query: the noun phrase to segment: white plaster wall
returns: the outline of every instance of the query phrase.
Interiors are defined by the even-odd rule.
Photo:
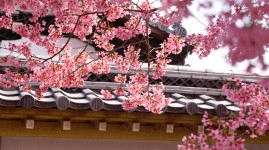
[[[1,140],[1,150],[176,150],[177,148],[177,144],[180,142],[168,142],[154,141],[122,140],[107,140],[87,139],[83,139],[61,138],[53,138],[19,137],[2,137]]]
[[[50,138],[30,137],[1,137],[1,143],[0,150],[176,150],[178,145],[180,141],[149,141],[129,140],[112,140],[114,139],[108,140],[89,139],[67,138]],[[254,144],[251,150],[269,150],[269,145]],[[247,149],[250,150],[252,145],[247,144]]]
[[[32,42],[27,38],[22,37],[21,39],[17,40],[4,40],[0,42],[0,47],[4,47],[8,48],[9,43],[10,43],[18,45],[23,42],[31,43],[31,47],[32,51],[33,54],[40,57],[45,58],[49,57],[49,56],[46,49],[43,47],[39,46]],[[75,38],[71,38],[69,45],[72,47],[71,54],[72,55],[73,55],[77,54],[79,50],[83,50],[86,43],[81,41],[80,40]],[[62,38],[58,41],[57,46],[57,47],[61,47],[67,42],[68,38]],[[0,48],[0,57],[3,56],[10,54],[10,51],[3,49]],[[92,46],[87,46],[86,52],[92,51],[95,51],[95,48]],[[90,59],[95,59],[96,57],[95,53]],[[18,54],[17,53],[13,53],[13,56],[18,56]],[[19,58],[23,58],[23,56],[21,54]],[[42,37],[45,38],[45,37],[46,36]]]

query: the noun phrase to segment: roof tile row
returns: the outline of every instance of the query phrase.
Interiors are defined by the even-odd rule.
[[[48,92],[44,93],[44,97],[38,100],[34,95],[34,91],[26,92],[19,89],[9,90],[0,90],[0,106],[8,106],[28,108],[36,107],[39,108],[57,108],[61,110],[70,109],[90,109],[94,111],[107,110],[123,111],[122,104],[123,102],[128,100],[128,97],[122,96],[113,96],[111,100],[104,99],[102,95],[94,90],[86,88],[81,90],[82,91],[72,93],[64,91],[65,90],[55,88],[51,88]],[[238,111],[241,109],[228,100],[218,100],[210,96],[206,95],[199,95],[198,98],[187,98],[184,94],[174,93],[169,96],[171,103],[165,108],[163,110],[164,113],[179,113],[198,114],[202,114],[206,111],[210,113],[215,115],[222,116],[226,115],[230,111]],[[142,106],[140,106],[131,111],[147,112],[147,110]]]

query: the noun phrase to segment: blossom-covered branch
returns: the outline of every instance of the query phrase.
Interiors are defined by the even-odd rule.
[[[264,0],[243,0],[239,1],[221,0],[226,9],[220,10],[219,14],[205,15],[209,20],[205,35],[201,34],[193,34],[185,36],[185,32],[178,29],[171,31],[169,29],[177,25],[184,19],[192,15],[187,7],[195,3],[191,0],[161,0],[161,6],[156,7],[150,0],[144,0],[136,3],[130,0],[27,0],[2,0],[0,4],[0,28],[13,34],[29,40],[18,44],[10,44],[0,47],[9,53],[0,57],[0,63],[11,66],[5,69],[5,73],[0,75],[0,86],[9,87],[15,87],[22,86],[25,91],[30,90],[29,82],[36,82],[40,85],[36,93],[36,97],[42,97],[42,93],[51,87],[82,87],[86,78],[91,74],[109,74],[111,65],[115,65],[120,74],[115,77],[115,81],[123,85],[115,90],[118,95],[128,95],[129,100],[123,103],[124,109],[131,110],[138,106],[144,106],[147,110],[157,113],[161,113],[163,108],[169,103],[163,92],[164,87],[163,83],[150,84],[149,78],[158,79],[164,76],[166,65],[173,61],[170,56],[181,54],[185,46],[192,45],[194,52],[202,58],[208,56],[212,51],[224,47],[229,47],[229,57],[232,64],[257,57],[263,69],[268,69],[263,57],[268,47],[269,41],[268,37],[269,33],[268,25],[269,19],[269,3]],[[267,90],[261,86],[252,84],[248,85],[236,81],[223,87],[227,90],[227,96],[241,107],[239,114],[234,119],[221,119],[223,129],[227,126],[234,130],[241,126],[247,126],[252,137],[263,134],[268,128],[268,98]],[[243,139],[233,139],[231,135],[227,135],[220,129],[210,129],[207,136],[203,135],[196,137],[192,135],[184,140],[185,145],[194,142],[194,148],[213,148],[221,144],[228,147],[229,142],[232,148],[242,148]],[[72,37],[85,43],[76,54],[72,54],[74,48],[70,45]],[[152,42],[154,30],[168,29],[168,34],[161,32],[156,36],[164,36],[156,42]],[[210,9],[214,6],[212,0],[206,0],[199,4],[200,9]],[[41,53],[49,54],[46,57],[38,56],[33,53],[33,44],[43,48]],[[103,89],[101,94],[108,99],[112,97],[109,89]],[[60,39],[68,37],[67,41],[62,45],[58,46]],[[147,63],[147,70],[140,69],[143,61]],[[15,71],[21,68],[28,68],[25,72]],[[213,139],[211,143],[205,137]],[[18,18],[12,16],[19,13]],[[95,47],[88,50],[89,45]],[[254,66],[250,64],[249,70]],[[224,143],[218,142],[223,139]],[[0,35],[1,39],[6,37]]]

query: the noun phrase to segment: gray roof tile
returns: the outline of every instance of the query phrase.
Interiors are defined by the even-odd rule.
[[[203,105],[198,105],[199,108],[206,110],[213,110],[215,108],[211,106],[206,104],[201,104]]]
[[[0,88],[0,95],[10,96],[14,95],[18,95],[19,94],[19,90],[9,90],[11,91],[1,90]]]
[[[82,91],[85,95],[92,94],[96,93],[91,90],[86,88],[87,89],[83,89]]]
[[[187,98],[185,96],[177,93],[174,93],[170,96],[176,99],[183,98]]]
[[[97,111],[105,110],[112,111],[123,111],[122,102],[128,100],[128,96],[117,96],[113,95],[113,99],[109,100],[105,100],[98,89],[93,89],[91,86],[91,89],[87,88],[82,89],[77,91],[72,91],[76,93],[73,93],[64,91],[60,89],[52,88],[54,89],[49,89],[45,97],[39,99],[33,96],[32,92],[28,93],[20,90],[13,92],[17,90],[5,90],[4,92],[0,92],[0,106],[20,106],[26,108],[36,107],[39,108],[57,108],[61,110],[68,109],[87,109]],[[223,100],[219,101],[213,97],[215,95],[208,95],[209,91],[218,92],[221,90],[219,89],[212,89],[195,87],[171,86],[166,86],[169,88],[174,90],[174,93],[169,94],[171,102],[168,106],[163,109],[164,113],[180,113],[197,114],[201,114],[207,111],[212,114],[223,116],[229,111],[237,111],[241,109],[228,100]],[[198,98],[189,98],[190,95],[194,93],[194,91],[206,92],[202,95],[197,95]],[[148,112],[143,106],[136,107],[136,109],[129,111]]]
[[[85,103],[84,104],[83,100],[79,102],[74,101],[70,101],[69,106],[67,107],[74,109],[89,109],[90,107],[89,102]]]
[[[192,102],[196,104],[201,104],[206,103],[202,100],[198,99],[179,99],[178,102],[182,104],[186,104]]]
[[[188,104],[187,102],[185,106],[187,113],[192,114],[196,114],[197,113],[199,108],[198,107],[196,103],[194,102],[188,102]]]
[[[103,95],[101,94],[95,94],[102,99],[105,99]],[[116,99],[116,96],[112,94],[112,98],[109,100]]]
[[[64,95],[70,98],[79,99],[79,98],[83,98],[86,96],[82,93],[69,93],[59,89],[56,91],[53,92],[55,93],[56,92],[60,92]]]
[[[208,100],[215,99],[211,97],[206,95],[201,95],[198,97],[206,101]]]
[[[69,98],[69,101],[74,103],[83,104],[89,104],[89,100],[85,99],[75,99]]]
[[[26,92],[20,92],[21,98],[20,102],[22,107],[26,108],[30,108],[34,107],[35,102],[35,98],[30,94]]]
[[[199,99],[190,99],[191,101],[197,104],[201,104],[205,103],[203,100]]]
[[[103,100],[104,104],[104,108],[102,109],[109,110],[122,110],[122,102],[121,102],[117,100]]]
[[[216,114],[215,109],[215,107],[210,106],[206,104],[200,104],[202,105],[198,105],[198,109],[199,107],[198,112],[198,113],[203,114],[206,112],[210,114]]]
[[[220,116],[224,116],[227,115],[227,107],[226,106],[222,104],[219,104],[215,106],[215,109],[216,115]]]
[[[103,100],[104,103],[110,105],[122,105],[122,102],[121,102],[117,100]]]
[[[21,96],[8,96],[0,95],[0,105],[3,106],[20,106],[20,104]]]
[[[119,96],[118,95],[117,100],[123,102],[129,99],[127,98],[129,97],[123,96]]]
[[[166,111],[164,112],[175,113],[186,113],[185,105],[178,103],[172,103],[168,104],[168,106],[166,107]]]
[[[240,111],[240,108],[236,106],[227,106],[227,109],[231,111]]]
[[[171,97],[169,97],[170,103],[173,103],[177,101],[177,100]]]
[[[144,106],[138,106],[135,110],[135,111],[140,112],[148,112],[150,111],[146,110]]]
[[[51,102],[55,103],[55,101],[56,101],[54,97],[44,97],[46,98],[41,98],[35,101],[38,102],[47,103],[51,103]]]
[[[177,108],[184,108],[185,106],[185,105],[178,103],[172,103],[168,104],[168,107]]]
[[[42,93],[43,97],[50,97],[54,94],[52,92],[48,91],[44,93]],[[33,95],[35,95],[35,91],[33,90],[32,90],[29,92]]]
[[[206,102],[207,104],[215,106],[221,104],[226,106],[231,105],[232,105],[232,103],[228,101],[223,100],[221,101],[210,100]]]

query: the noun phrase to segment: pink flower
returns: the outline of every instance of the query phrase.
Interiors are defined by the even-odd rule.
[[[131,78],[131,82],[142,85],[147,85],[148,83],[148,75],[144,72],[140,72],[138,73],[137,73],[134,75],[129,78]]]
[[[105,99],[112,99],[113,97],[113,95],[109,92],[111,91],[105,90],[101,90],[101,93]]]
[[[127,76],[123,75],[118,74],[117,77],[116,75],[114,81],[120,83],[125,83],[126,81],[126,77]]]
[[[126,96],[128,94],[123,88],[119,87],[117,88],[116,88],[115,92],[117,96]]]

